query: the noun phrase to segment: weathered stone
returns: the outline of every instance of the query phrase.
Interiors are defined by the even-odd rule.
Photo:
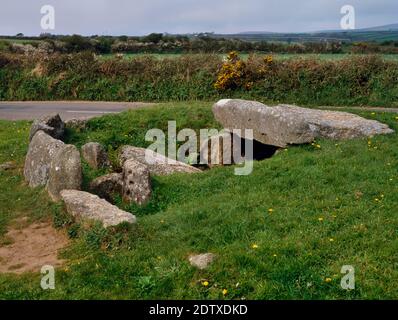
[[[343,112],[327,111],[303,108],[290,105],[279,105],[275,107],[269,107],[261,103],[252,101],[226,99],[220,101],[213,106],[213,112],[216,118],[225,128],[230,130],[237,129],[243,130],[248,129],[253,129],[254,139],[264,144],[282,147],[292,144],[300,144],[309,143],[318,138],[327,138],[337,140],[341,140],[373,136],[379,134],[387,134],[395,132],[386,125],[374,120],[368,120],[353,114]]]
[[[85,192],[74,190],[63,190],[61,193],[61,197],[65,203],[68,213],[77,218],[84,219],[94,220],[102,222],[104,227],[114,226],[124,222],[131,223],[136,223],[136,217],[130,213],[120,210],[120,209],[95,195]]]
[[[196,255],[192,255],[189,257],[189,261],[191,265],[201,270],[203,270],[207,268],[215,259],[217,257],[213,254],[211,253],[207,253],[205,254]]]
[[[105,199],[108,201],[112,201],[112,195],[117,194],[122,194],[123,188],[123,175],[120,173],[112,173],[107,175],[99,177],[92,181],[90,185],[90,190],[101,198]]]
[[[82,147],[82,153],[83,157],[89,165],[91,168],[96,169],[104,168],[110,165],[110,164],[107,153],[99,143],[91,142],[86,144]]]
[[[130,146],[124,146],[121,151],[119,158],[120,162],[122,166],[126,160],[133,159],[137,161],[147,165],[151,174],[156,175],[169,175],[175,173],[198,173],[202,171],[194,167],[178,161],[173,160],[151,150]]]
[[[125,161],[123,167],[123,200],[127,202],[134,202],[140,205],[144,204],[148,202],[150,198],[152,193],[151,186],[150,171],[146,165],[140,162],[133,159],[128,159],[130,160]]]
[[[65,125],[64,123],[58,114],[52,114],[54,115],[49,115],[35,120],[31,126],[30,135],[29,139],[32,140],[37,131],[43,131],[52,137],[56,139],[62,139],[64,135],[65,129]]]
[[[60,148],[64,146],[64,143],[51,137],[43,131],[38,131],[34,136],[29,146],[28,152],[25,161],[24,174],[25,178],[31,188],[32,187],[44,186],[47,184],[48,178],[51,162],[57,152]]]
[[[65,121],[65,128],[72,129],[80,131],[85,129],[87,124],[87,121],[90,120],[86,118],[80,119],[75,119],[77,118],[73,119],[72,119]]]
[[[6,162],[2,164],[0,164],[0,171],[3,171],[12,170],[16,168],[16,166],[14,162]]]
[[[80,154],[77,148],[72,145],[65,145],[59,149],[52,160],[49,172],[49,177],[47,185],[47,190],[52,200],[57,201],[61,200],[60,193],[63,190],[80,190],[82,182],[82,172]]]
[[[233,147],[235,142],[232,133],[225,131],[227,132],[222,132],[217,135],[212,136],[208,139],[202,143],[200,150],[201,161],[199,162],[202,164],[206,164],[210,167],[225,165],[229,165],[233,164]],[[241,142],[239,138],[239,145]]]

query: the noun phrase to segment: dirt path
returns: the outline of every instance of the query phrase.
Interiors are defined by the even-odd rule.
[[[62,265],[63,260],[59,259],[58,254],[60,250],[68,246],[69,242],[67,236],[63,233],[54,229],[51,224],[47,222],[35,223],[28,225],[26,217],[13,222],[11,227],[5,237],[6,243],[0,247],[0,273],[13,273],[20,274],[26,272],[40,272],[44,265],[58,266]]]

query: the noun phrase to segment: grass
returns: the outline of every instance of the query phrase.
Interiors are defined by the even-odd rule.
[[[310,145],[291,147],[268,160],[255,163],[253,173],[248,177],[234,176],[232,167],[217,168],[197,175],[177,175],[153,178],[154,196],[146,207],[123,206],[136,214],[139,222],[136,226],[106,231],[97,226],[89,231],[82,231],[75,225],[67,228],[74,237],[71,247],[62,254],[68,260],[68,264],[56,272],[56,289],[51,292],[40,290],[40,274],[27,274],[22,276],[0,275],[0,299],[273,299],[398,299],[397,237],[398,213],[397,207],[398,197],[398,149],[397,134],[372,138],[340,142],[321,140],[319,149]],[[177,120],[178,128],[189,127],[195,129],[217,126],[211,114],[211,103],[203,102],[168,103],[161,106],[109,115],[90,121],[88,129],[81,132],[69,132],[68,140],[79,146],[88,141],[97,141],[107,145],[112,154],[123,144],[146,146],[144,135],[148,128],[164,128],[169,120]],[[32,220],[53,218],[60,226],[64,215],[62,206],[50,203],[43,189],[31,190],[26,187],[21,176],[24,156],[26,152],[29,123],[0,121],[0,163],[13,159],[20,168],[10,172],[0,172],[0,232],[4,233],[11,219],[27,214]],[[187,261],[189,253],[215,252],[218,258],[207,271],[199,271],[191,267]],[[356,289],[349,292],[342,290],[340,285],[342,265],[354,265],[356,272]],[[353,111],[365,117],[379,120],[398,130],[396,114]],[[101,174],[84,168],[85,179]],[[210,283],[207,288],[201,284],[205,279]],[[224,298],[222,289],[227,289],[228,293]]]

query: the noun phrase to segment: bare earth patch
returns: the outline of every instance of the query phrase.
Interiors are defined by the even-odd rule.
[[[55,230],[49,222],[45,222],[35,223],[28,225],[26,217],[21,219],[16,220],[6,235],[6,243],[0,247],[0,273],[13,273],[20,274],[26,272],[40,272],[43,265],[51,265],[55,267],[61,265],[64,261],[58,258],[58,251],[68,246],[69,241],[66,235],[59,231]]]

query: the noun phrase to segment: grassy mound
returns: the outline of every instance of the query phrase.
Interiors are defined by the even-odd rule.
[[[56,289],[50,292],[41,290],[39,274],[27,274],[23,276],[0,275],[0,298],[52,298],[191,299],[211,299],[215,298],[236,299],[396,299],[398,295],[397,249],[398,201],[398,146],[396,134],[343,142],[317,141],[317,145],[292,147],[267,160],[255,163],[253,173],[248,177],[234,176],[232,167],[217,168],[197,175],[179,174],[167,177],[154,177],[154,197],[146,207],[123,206],[138,216],[139,222],[137,226],[105,230],[96,225],[88,230],[68,220],[61,205],[50,204],[44,190],[31,190],[24,185],[22,175],[23,158],[26,152],[29,123],[25,122],[0,122],[0,163],[13,159],[19,166],[19,170],[0,172],[0,233],[4,233],[10,221],[19,216],[28,215],[32,220],[52,218],[56,226],[65,228],[74,240],[72,245],[62,256],[68,259],[68,264],[56,272]],[[86,130],[79,132],[69,132],[68,141],[80,145],[90,140],[106,144],[112,153],[123,144],[146,146],[144,135],[149,128],[165,128],[168,119],[176,119],[179,128],[187,127],[195,129],[218,126],[213,119],[209,103],[172,104],[132,111],[91,120]],[[207,271],[199,271],[191,267],[186,259],[190,253],[214,252],[218,257]],[[342,290],[340,285],[342,265],[353,265],[356,271],[356,289],[350,292]],[[360,115],[387,123],[398,131],[398,122],[395,114],[373,114],[369,112]],[[85,181],[103,173],[89,170],[84,167]],[[209,282],[208,286],[202,285],[205,280]],[[229,292],[224,296],[223,289]]]

